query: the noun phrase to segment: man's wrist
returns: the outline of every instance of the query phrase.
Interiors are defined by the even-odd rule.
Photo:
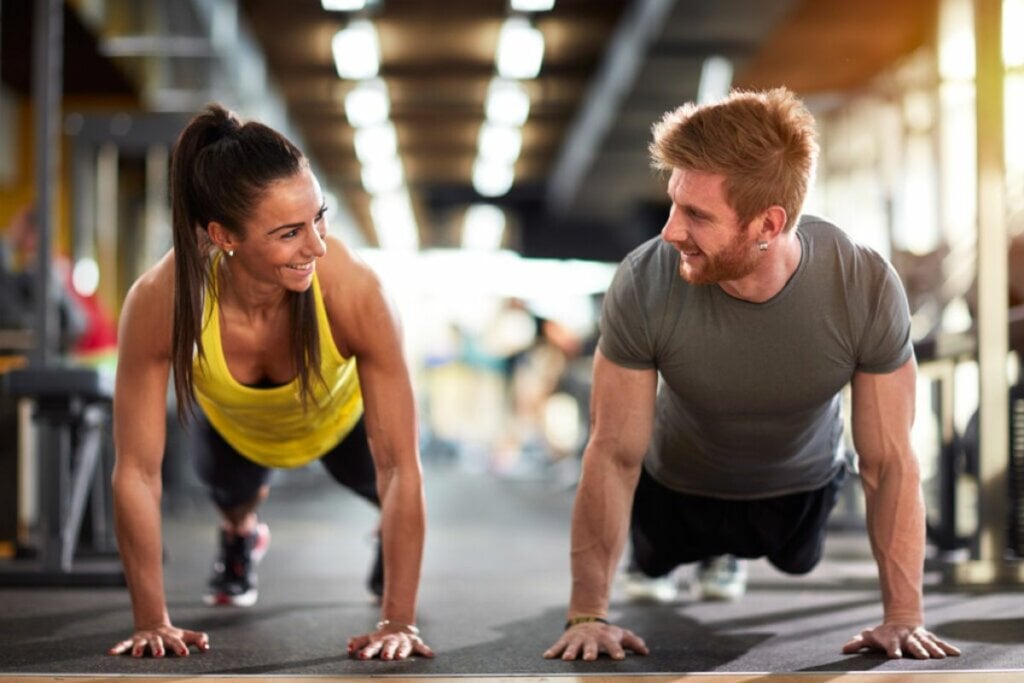
[[[607,619],[603,617],[595,615],[579,615],[568,618],[565,624],[565,631],[577,625],[585,623],[596,623],[607,624],[609,623]]]

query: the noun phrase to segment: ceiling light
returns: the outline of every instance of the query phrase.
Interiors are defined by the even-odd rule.
[[[379,164],[397,158],[397,138],[394,126],[390,121],[382,124],[356,129],[354,136],[354,145],[357,156],[362,164],[369,166]]]
[[[328,11],[357,11],[366,8],[366,0],[321,0],[322,8]]]
[[[556,0],[511,0],[510,6],[512,10],[526,12],[535,12],[552,10]]]
[[[396,157],[390,160],[363,166],[361,173],[361,179],[365,190],[372,195],[384,194],[396,191],[402,187],[403,181],[403,173],[401,164]]]
[[[517,127],[495,124],[488,121],[481,126],[478,142],[478,156],[483,159],[504,162],[508,164],[514,163],[519,156],[521,150],[522,138],[521,130]]]
[[[419,245],[417,224],[412,209],[410,200],[407,192],[394,192],[371,198],[370,206],[371,213],[380,246],[384,249],[399,250],[415,250]]]
[[[544,36],[523,17],[509,17],[504,23],[500,32],[496,59],[498,72],[503,78],[527,79],[536,77],[540,71],[544,50]]]
[[[336,33],[332,40],[332,51],[338,75],[342,78],[357,80],[377,77],[380,64],[380,48],[376,30],[372,22],[364,19],[353,19],[346,28]]]
[[[386,83],[381,79],[377,78],[359,82],[345,97],[345,111],[350,124],[356,128],[378,124],[386,122],[390,113],[390,102]]]
[[[479,159],[474,163],[473,172],[473,186],[480,195],[488,197],[496,197],[506,194],[512,186],[514,179],[514,169],[512,164],[483,159]]]
[[[530,100],[525,88],[515,80],[495,79],[491,80],[485,103],[485,110],[487,119],[495,123],[516,126],[522,126],[528,118],[530,107]]]
[[[505,212],[492,204],[474,204],[468,208],[465,214],[463,227],[462,248],[491,251],[499,249],[503,239],[506,222]]]
[[[697,101],[700,104],[715,102],[727,96],[731,87],[733,75],[733,66],[729,59],[719,56],[711,56],[703,61],[698,88]]]

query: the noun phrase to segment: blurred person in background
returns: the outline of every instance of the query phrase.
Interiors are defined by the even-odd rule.
[[[0,329],[34,330],[36,323],[36,269],[38,262],[38,230],[33,206],[27,205],[16,213],[0,241]],[[71,287],[69,262],[64,256],[51,259],[50,280],[47,294],[56,304],[58,316],[59,346],[61,353],[70,352],[88,329],[89,319],[80,299]]]

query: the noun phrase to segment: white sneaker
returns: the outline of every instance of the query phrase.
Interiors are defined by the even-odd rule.
[[[677,600],[679,593],[679,586],[672,573],[666,576],[653,578],[646,575],[641,572],[626,572],[624,586],[625,595],[632,601],[643,602],[669,603]]]
[[[731,555],[723,555],[704,560],[699,563],[696,570],[696,587],[699,598],[703,600],[737,600],[745,594],[747,579],[747,571],[746,562]]]

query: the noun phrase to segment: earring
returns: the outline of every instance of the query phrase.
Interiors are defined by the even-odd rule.
[[[769,248],[768,242],[764,241],[761,241],[758,243],[758,247],[761,252],[765,252],[768,251],[768,246]]]
[[[230,249],[226,251],[227,256],[229,257],[233,257],[235,252],[234,251],[233,249]]]

